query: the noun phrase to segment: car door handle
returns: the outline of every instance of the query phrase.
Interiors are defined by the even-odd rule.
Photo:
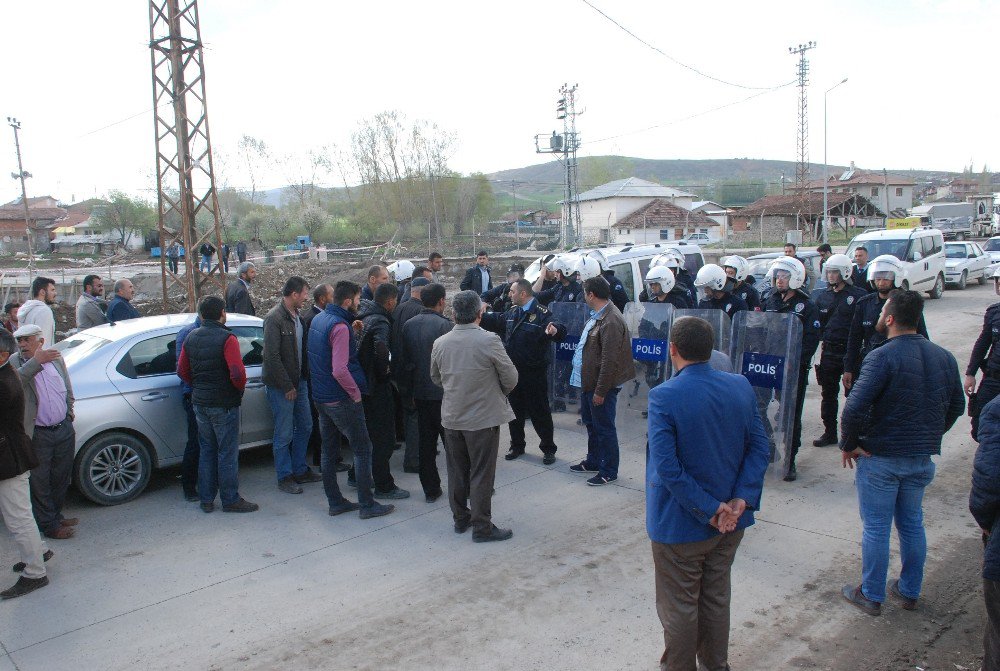
[[[169,398],[169,395],[161,392],[155,392],[148,394],[141,397],[141,401],[155,401],[164,399]]]

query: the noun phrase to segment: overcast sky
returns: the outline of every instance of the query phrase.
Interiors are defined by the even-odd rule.
[[[263,139],[278,156],[334,143],[346,144],[359,119],[396,108],[412,119],[428,119],[457,133],[460,143],[451,163],[459,172],[491,171],[543,162],[534,149],[534,136],[559,127],[553,112],[559,84],[578,82],[582,155],[615,154],[659,159],[758,158],[795,160],[797,90],[793,85],[739,102],[761,91],[716,82],[679,66],[628,35],[581,0],[508,0],[494,3],[444,0],[354,3],[295,0],[200,0],[212,137],[217,154],[227,155],[244,133]],[[675,2],[627,0],[590,1],[656,48],[713,77],[749,87],[771,87],[796,79],[796,60],[787,47],[814,39],[819,45],[810,54],[810,155],[813,165],[823,163],[823,92],[847,76],[849,81],[828,95],[828,148],[830,164],[854,162],[865,168],[961,170],[965,164],[1000,165],[1000,135],[997,131],[996,31],[1000,25],[1000,3],[995,0],[841,0],[837,2]],[[97,3],[57,1],[4,3],[0,115],[20,118],[29,196],[50,194],[69,203],[118,188],[155,197],[148,8],[143,0],[105,0]],[[5,125],[0,133],[0,202],[19,196],[12,131]],[[224,163],[224,182],[239,187],[247,180],[232,161]],[[269,187],[288,182],[277,168],[264,179]],[[738,103],[694,118],[690,116],[731,103]]]

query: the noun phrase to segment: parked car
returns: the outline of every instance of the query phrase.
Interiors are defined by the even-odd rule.
[[[945,284],[945,268],[944,239],[941,231],[933,228],[925,227],[895,229],[881,229],[864,232],[856,236],[847,247],[847,255],[852,258],[856,247],[863,246],[867,249],[870,260],[887,253],[902,261],[907,274],[902,283],[904,288],[927,292],[928,296],[935,299],[940,298],[943,293]]]
[[[763,297],[770,288],[766,276],[769,266],[774,259],[785,255],[779,251],[754,255],[748,258],[749,272],[754,278],[754,286]],[[820,268],[822,259],[818,252],[811,250],[800,250],[796,256],[804,262],[807,278],[803,288],[810,293],[827,285],[823,277]]]
[[[960,289],[964,289],[968,281],[977,279],[981,285],[986,283],[987,278],[992,275],[995,265],[989,254],[985,253],[978,243],[972,242],[945,242],[946,268],[945,274],[946,284],[955,285]]]
[[[176,374],[174,342],[178,331],[195,319],[195,314],[178,314],[126,320],[81,331],[56,344],[66,363],[74,389],[76,446],[74,484],[85,497],[104,506],[126,502],[138,496],[148,484],[152,470],[181,462],[186,442],[186,417],[182,404],[180,381]],[[271,443],[272,418],[261,377],[263,342],[263,320],[255,317],[229,313],[226,324],[237,337],[248,377],[241,413],[240,449]]]
[[[988,239],[983,246],[983,250],[990,256],[993,263],[1000,263],[1000,236],[995,236]]]
[[[712,241],[707,233],[692,233],[681,241],[686,244],[705,245],[710,244]]]

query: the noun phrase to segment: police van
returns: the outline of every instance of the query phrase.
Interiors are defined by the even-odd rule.
[[[910,228],[880,229],[858,234],[848,246],[846,253],[851,259],[857,247],[864,246],[868,252],[870,260],[880,255],[889,254],[900,260],[905,268],[905,277],[902,283],[903,288],[926,292],[930,298],[939,299],[944,292],[946,259],[944,249],[944,237],[942,231],[926,226]]]
[[[653,258],[671,248],[679,249],[685,258],[685,267],[692,276],[696,276],[699,269],[705,264],[704,258],[699,245],[677,242],[630,244],[615,246],[583,247],[573,249],[564,253],[585,255],[596,260],[600,263],[602,270],[613,270],[617,279],[622,283],[630,301],[636,301],[643,288],[643,281]],[[535,260],[525,271],[524,277],[532,282],[538,277],[542,261],[551,259],[551,254]]]

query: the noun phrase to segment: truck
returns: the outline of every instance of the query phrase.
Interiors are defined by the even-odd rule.
[[[975,207],[973,203],[938,203],[913,207],[910,211],[911,217],[927,217],[928,224],[943,233],[945,239],[965,240],[973,235],[973,222],[975,218]]]

